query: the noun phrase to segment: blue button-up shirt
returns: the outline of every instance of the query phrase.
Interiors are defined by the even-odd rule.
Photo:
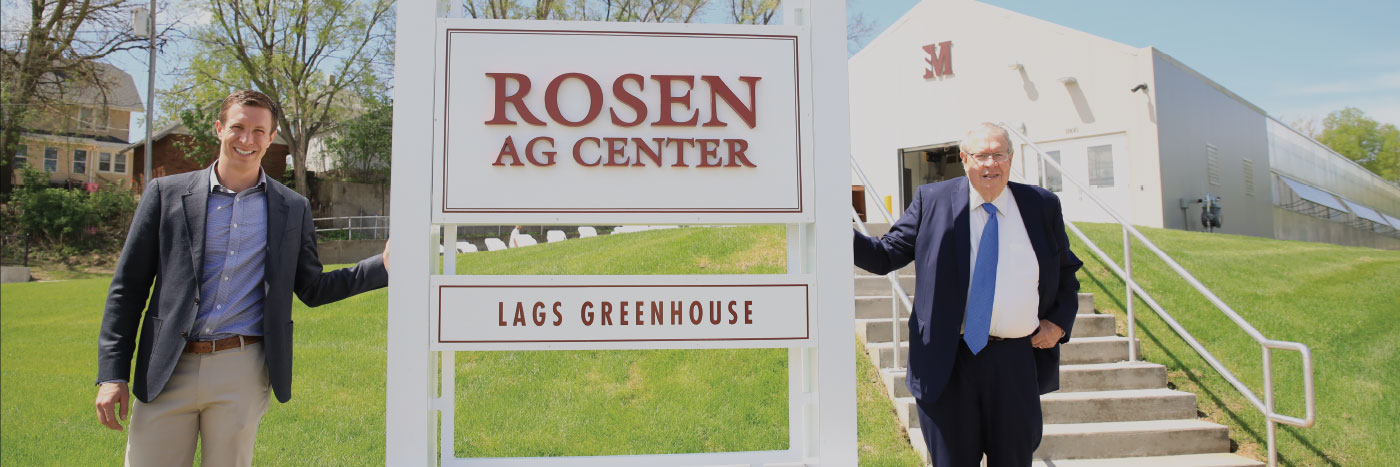
[[[215,170],[210,170],[211,191],[207,204],[203,272],[201,280],[201,299],[190,340],[210,340],[242,335],[262,335],[263,300],[265,295],[264,280],[267,231],[266,176],[260,171],[258,184],[251,188],[235,193],[220,183]]]

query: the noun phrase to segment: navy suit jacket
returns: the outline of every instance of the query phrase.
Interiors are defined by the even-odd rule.
[[[142,402],[150,402],[163,391],[185,346],[199,307],[205,240],[205,224],[212,166],[203,170],[153,179],[145,190],[136,211],[110,287],[99,336],[98,382],[129,378],[133,394]],[[314,307],[387,285],[388,276],[380,255],[366,259],[351,268],[323,273],[317,251],[315,230],[308,200],[275,180],[266,184],[267,222],[267,248],[265,258],[263,314],[264,350],[271,386],[278,400],[285,403],[291,396],[293,322],[291,318],[291,296],[295,293],[306,305]],[[136,372],[131,372],[134,352]]]
[[[961,338],[960,331],[966,310],[970,270],[969,181],[965,176],[920,186],[902,217],[892,225],[889,233],[876,240],[856,232],[854,239],[854,259],[857,266],[876,274],[885,274],[916,260],[916,282],[913,312],[909,321],[908,388],[919,400],[933,402],[940,396],[949,378]],[[1074,273],[1083,265],[1070,250],[1058,197],[1043,188],[1012,182],[1006,187],[1017,203],[1039,266],[1039,318],[1049,320],[1062,328],[1065,334],[1060,343],[1067,342],[1075,320],[1079,283]],[[1049,349],[1034,349],[1040,395],[1058,389],[1059,344]],[[1027,260],[1031,258],[1002,258],[1000,262]]]

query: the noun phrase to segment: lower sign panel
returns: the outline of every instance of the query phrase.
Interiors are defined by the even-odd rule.
[[[810,275],[744,275],[740,276],[438,276],[433,279],[433,350],[504,350],[786,347],[809,339],[812,313]]]

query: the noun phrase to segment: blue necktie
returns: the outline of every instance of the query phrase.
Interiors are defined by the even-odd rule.
[[[964,339],[972,353],[976,354],[985,347],[987,343],[995,293],[999,243],[997,209],[990,203],[985,203],[980,206],[990,214],[981,236],[973,275],[964,328]]]

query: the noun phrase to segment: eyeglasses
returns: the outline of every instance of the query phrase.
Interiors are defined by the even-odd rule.
[[[983,153],[979,154],[973,154],[969,156],[980,163],[985,163],[989,161],[993,161],[998,163],[1005,162],[1010,158],[1009,154],[997,153]]]

